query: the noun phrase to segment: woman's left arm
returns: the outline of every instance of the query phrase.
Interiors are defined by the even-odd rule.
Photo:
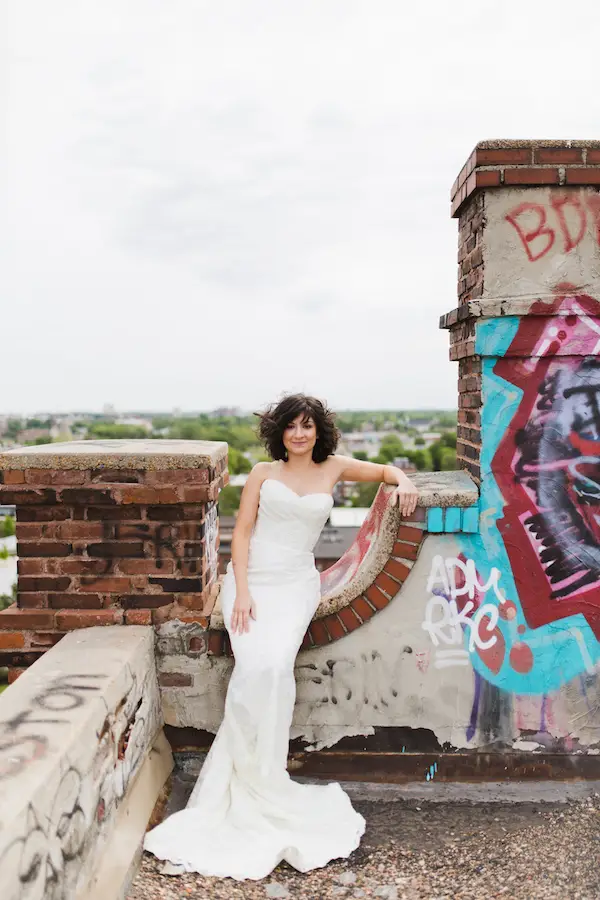
[[[398,485],[392,495],[392,503],[398,504],[403,515],[407,517],[413,513],[416,507],[418,499],[418,490],[402,470],[396,466],[374,463],[335,454],[334,459],[336,460],[339,472],[337,480],[360,482],[377,482]]]

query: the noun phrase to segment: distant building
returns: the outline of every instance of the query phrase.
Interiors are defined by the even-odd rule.
[[[395,457],[393,461],[393,465],[401,469],[407,473],[417,471],[416,466],[412,463],[408,457]]]
[[[50,437],[53,441],[68,442],[73,440],[73,434],[70,427],[69,419],[56,419],[50,429]]]
[[[48,443],[52,441],[50,429],[42,428],[27,428],[29,429],[24,429],[18,433],[17,438],[18,445],[36,441],[43,438],[47,439]]]
[[[364,453],[368,456],[377,456],[380,451],[382,438],[387,432],[365,431],[356,432],[347,432],[343,434],[340,444],[348,456],[358,452]]]
[[[141,428],[145,429],[148,432],[152,432],[153,428],[152,422],[149,419],[135,416],[122,416],[115,419],[115,424]]]
[[[407,422],[407,427],[415,429],[420,432],[427,431],[431,426],[434,420],[433,416],[427,418],[411,419]]]

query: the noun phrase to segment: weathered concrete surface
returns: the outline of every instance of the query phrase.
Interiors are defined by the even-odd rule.
[[[461,471],[418,472],[410,474],[410,478],[419,491],[419,498],[418,505],[425,508],[438,507],[468,507],[476,503],[479,495],[477,486],[466,472]]]
[[[65,470],[83,470],[102,467],[114,469],[130,468],[150,470],[164,470],[207,467],[215,464],[227,455],[227,443],[219,442],[155,439],[141,440],[90,440],[47,444],[14,449],[0,454],[0,470],[48,469]]]
[[[593,297],[600,297],[600,252],[597,240],[595,209],[594,204],[597,199],[597,189],[592,187],[578,188],[564,188],[557,192],[556,188],[505,188],[500,191],[488,191],[485,197],[486,227],[484,233],[485,274],[482,305],[492,300],[525,300],[556,299],[555,287],[561,284],[572,284]],[[524,233],[536,233],[539,224],[541,228],[538,238],[530,239],[529,253],[525,252],[523,241],[507,217],[516,222]],[[557,196],[573,198],[577,206],[554,207]],[[565,222],[565,228],[574,252],[565,244],[560,219],[561,214]],[[523,209],[523,204],[534,208]]]
[[[119,900],[125,896],[137,871],[142,852],[142,841],[158,795],[164,787],[173,766],[171,749],[162,729],[142,763],[140,770],[133,780],[118,810],[111,834],[85,891],[85,900],[106,900],[112,898]]]
[[[97,877],[126,799],[160,731],[162,721],[153,652],[153,636],[150,628],[136,627],[98,627],[72,632],[22,675],[0,698],[0,776],[2,792],[2,818],[0,824],[0,868],[4,898],[82,897]],[[146,805],[158,795],[160,777],[165,778],[172,762],[163,745],[163,763],[145,783],[155,794],[146,798]]]
[[[489,804],[544,804],[563,805],[600,796],[600,779],[576,782],[546,781],[467,783],[429,782],[413,782],[401,785],[366,782],[343,782],[343,788],[355,802],[414,802],[422,805],[431,804],[466,804],[470,805]],[[318,784],[321,780],[297,777],[297,781]]]
[[[472,317],[477,318],[499,318],[511,316],[545,316],[564,317],[564,310],[557,310],[554,303],[555,299],[555,294],[539,297],[540,303],[533,306],[531,297],[510,297],[503,299],[491,298],[484,300],[470,300],[446,314],[440,318],[440,328],[448,328],[453,324]]]

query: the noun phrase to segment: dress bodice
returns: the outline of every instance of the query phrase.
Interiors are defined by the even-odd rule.
[[[314,493],[299,495],[277,479],[267,478],[261,483],[259,507],[253,532],[251,542],[266,542],[302,552],[312,551],[329,516],[333,503],[333,497],[327,493]]]

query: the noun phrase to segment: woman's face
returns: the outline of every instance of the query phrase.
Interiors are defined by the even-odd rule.
[[[292,456],[302,456],[306,454],[312,454],[312,452],[317,440],[317,431],[315,423],[308,413],[301,413],[285,427],[283,435],[283,443],[288,453],[288,458]]]

